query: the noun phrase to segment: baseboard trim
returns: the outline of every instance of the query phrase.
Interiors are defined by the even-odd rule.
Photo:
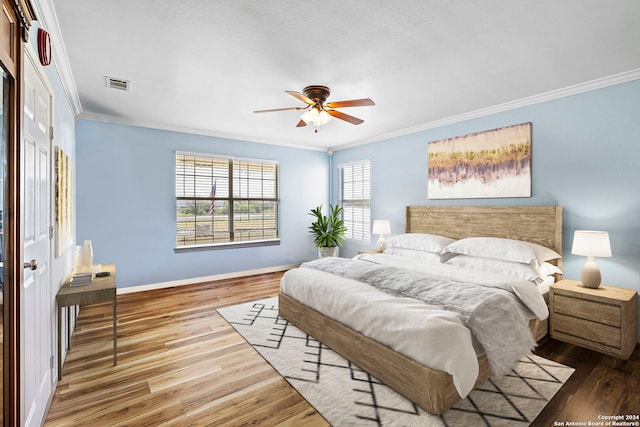
[[[276,272],[285,271],[299,266],[299,264],[292,264],[288,265],[276,266],[257,269],[206,276],[164,282],[121,288],[117,288],[116,293],[119,295],[167,288],[194,284],[212,281],[229,279]]]

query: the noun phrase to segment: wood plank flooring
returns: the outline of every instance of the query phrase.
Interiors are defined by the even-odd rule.
[[[118,366],[112,367],[109,304],[88,305],[82,308],[63,369],[63,377],[57,388],[45,424],[49,426],[185,426],[238,425],[327,426],[327,422],[216,312],[216,308],[276,295],[282,273],[278,273],[118,296]]]
[[[118,366],[112,367],[111,304],[97,304],[82,307],[63,370],[63,376],[57,388],[44,426],[236,426],[257,425],[280,426],[325,426],[330,425],[215,311],[221,307],[277,295],[281,273],[270,274],[122,295],[118,295]],[[640,348],[636,348],[630,360],[626,361],[548,339],[535,353],[576,368],[576,372],[534,422],[532,426],[550,426],[556,421],[597,421],[597,415],[637,414],[640,410]]]

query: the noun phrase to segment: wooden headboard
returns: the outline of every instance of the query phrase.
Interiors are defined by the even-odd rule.
[[[406,232],[437,234],[456,239],[471,237],[499,237],[526,241],[539,244],[552,249],[562,255],[562,206],[406,206]],[[561,267],[561,260],[558,260],[558,267]]]

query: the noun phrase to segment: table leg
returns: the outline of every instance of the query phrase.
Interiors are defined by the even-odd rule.
[[[67,325],[66,344],[66,350],[70,349],[71,325],[71,311],[72,307],[68,306],[67,308],[66,306],[67,318],[67,322],[66,327]]]
[[[57,310],[58,314],[58,381],[60,381],[62,376],[62,359],[61,361],[62,355],[62,335],[61,337],[62,331],[62,307],[58,306]]]
[[[113,363],[115,367],[117,364],[117,307],[116,296],[114,296],[113,305]]]

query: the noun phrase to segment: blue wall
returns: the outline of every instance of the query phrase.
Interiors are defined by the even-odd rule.
[[[372,219],[391,219],[393,235],[404,230],[404,206],[409,205],[563,205],[563,268],[566,278],[579,278],[579,272],[587,258],[570,254],[574,230],[579,229],[604,230],[609,232],[613,257],[597,259],[605,284],[640,290],[640,80],[500,113],[336,152],[333,157],[333,195],[337,195],[337,166],[342,163],[366,159],[371,161],[371,189]],[[525,122],[532,122],[532,198],[444,200],[429,200],[427,193],[427,142]],[[374,246],[378,236],[372,236],[371,242],[348,241],[340,252],[345,256],[352,256],[360,249]]]
[[[313,244],[307,237],[308,211],[319,204],[326,204],[328,200],[329,159],[327,153],[285,147],[108,123],[82,119],[77,122],[76,133],[77,243],[87,239],[93,243],[95,263],[116,263],[119,288],[266,268],[297,263],[314,258],[316,253]],[[280,161],[280,245],[252,248],[240,248],[182,253],[174,253],[175,241],[175,151],[182,151],[275,160]]]

